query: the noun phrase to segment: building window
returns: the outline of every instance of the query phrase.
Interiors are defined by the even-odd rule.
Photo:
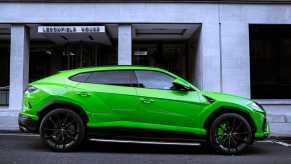
[[[290,65],[291,57],[291,25],[250,25],[250,47],[251,79],[251,97],[257,99],[291,99],[291,63]]]

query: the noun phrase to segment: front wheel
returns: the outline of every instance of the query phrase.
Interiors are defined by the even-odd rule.
[[[52,150],[57,151],[66,151],[74,149],[82,143],[85,137],[85,126],[82,120],[78,114],[71,110],[67,109],[54,109],[54,110],[45,115],[45,116],[42,120],[40,126],[40,135],[44,143],[48,145]]]
[[[238,114],[232,113],[227,113],[221,115],[212,122],[209,133],[209,139],[211,147],[217,152],[219,153],[226,154],[237,154],[241,152],[252,142],[253,138],[253,134],[251,126],[245,118]]]

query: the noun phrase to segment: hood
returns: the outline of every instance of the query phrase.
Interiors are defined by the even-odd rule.
[[[246,105],[251,103],[253,101],[250,99],[242,97],[229,94],[218,92],[212,92],[202,91],[202,93],[203,95],[211,98],[217,101],[221,101],[225,102],[236,103],[243,105]]]

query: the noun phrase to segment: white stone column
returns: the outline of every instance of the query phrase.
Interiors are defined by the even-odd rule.
[[[225,92],[234,94],[246,97],[250,97],[250,61],[249,38],[249,28],[248,23],[242,22],[227,21],[223,22],[222,21],[221,32],[222,57],[222,71],[223,91]]]
[[[10,83],[9,104],[9,110],[21,110],[22,107],[23,93],[28,84],[29,66],[29,28],[24,25],[20,25],[16,24],[18,25],[11,25],[11,36],[10,63]]]
[[[221,61],[219,33],[219,23],[217,22],[203,22],[202,25],[198,42],[198,48],[196,56],[194,61],[195,63],[195,72],[194,70],[195,78],[195,84],[200,88],[204,90],[211,91],[221,91]]]
[[[118,30],[118,65],[131,65],[132,63],[132,29],[131,25],[125,25],[121,24],[123,25],[119,25]]]

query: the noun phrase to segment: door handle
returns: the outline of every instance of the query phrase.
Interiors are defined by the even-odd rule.
[[[140,101],[147,104],[153,103],[155,100],[148,98],[140,98]]]
[[[80,92],[76,94],[83,97],[91,96],[89,93],[85,92]]]

